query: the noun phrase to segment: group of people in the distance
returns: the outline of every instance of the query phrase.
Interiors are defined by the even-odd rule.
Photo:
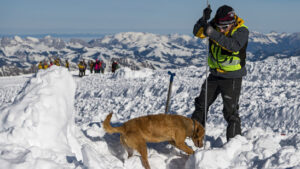
[[[91,74],[94,72],[95,73],[104,73],[106,67],[106,63],[102,60],[96,59],[95,61],[91,60],[88,61],[88,63],[87,65],[84,59],[80,61],[78,65],[79,73],[79,77],[85,76],[85,72],[88,66]],[[115,61],[113,61],[112,64],[112,70],[113,74],[119,67],[119,64]]]
[[[90,73],[92,74],[93,72],[96,73],[104,73],[106,66],[105,62],[102,60],[96,59],[95,61],[91,60],[88,61],[88,64],[86,63],[84,59],[82,59],[78,64],[79,73],[79,77],[85,76],[86,70],[89,66]],[[44,61],[40,61],[38,65],[38,69],[46,69],[52,66],[52,65],[61,66],[65,66],[69,71],[70,69],[70,65],[68,60],[66,59],[64,64],[59,57],[55,57],[52,62],[52,59],[49,59],[49,61],[45,60]],[[119,68],[119,64],[114,60],[112,62],[111,70],[113,73]]]
[[[69,71],[69,65],[70,67],[68,60],[65,60],[65,61],[64,65],[63,62],[58,58],[54,58],[54,60],[53,62],[50,58],[49,61],[49,65],[48,62],[46,60],[42,61],[40,61],[38,65],[38,69],[46,69],[52,66],[52,65],[61,66],[65,66]]]

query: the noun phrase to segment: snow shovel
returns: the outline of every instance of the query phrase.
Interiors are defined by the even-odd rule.
[[[169,104],[172,87],[172,85],[174,78],[174,77],[176,74],[169,71],[168,70],[168,74],[170,75],[170,80],[168,92],[166,106],[165,110],[165,114],[167,114],[169,111]]]

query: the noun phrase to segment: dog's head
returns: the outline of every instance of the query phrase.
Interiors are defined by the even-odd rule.
[[[194,141],[194,145],[200,148],[203,147],[203,139],[205,134],[205,130],[203,126],[198,122],[195,119],[194,121],[194,129],[192,137],[193,143]]]

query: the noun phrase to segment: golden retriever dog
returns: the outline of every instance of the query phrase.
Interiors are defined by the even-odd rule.
[[[189,118],[179,115],[163,114],[151,115],[135,118],[125,122],[122,126],[118,127],[111,127],[110,122],[113,113],[109,113],[103,123],[105,131],[111,134],[114,133],[121,133],[120,141],[127,151],[128,153],[128,158],[132,156],[134,149],[141,154],[141,160],[143,165],[146,169],[150,169],[147,157],[147,151],[146,142],[150,142],[155,143],[166,141],[190,155],[194,153],[192,149],[185,144],[186,137],[191,137],[196,147],[203,147],[203,139],[205,132],[203,126],[198,122]]]

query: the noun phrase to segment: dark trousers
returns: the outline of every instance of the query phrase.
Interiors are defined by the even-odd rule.
[[[221,94],[223,102],[223,115],[228,124],[227,131],[226,135],[228,140],[238,134],[241,134],[241,125],[240,118],[238,113],[239,105],[238,105],[242,82],[242,78],[223,78],[214,76],[210,74],[207,80],[208,81],[207,94],[207,109],[205,112],[205,100],[206,80],[202,86],[201,91],[199,96],[195,98],[195,110],[192,115],[192,119],[199,121],[205,128],[205,113],[207,113],[210,106],[216,99],[219,94]]]
[[[85,76],[84,75],[84,69],[79,69],[79,77]]]

